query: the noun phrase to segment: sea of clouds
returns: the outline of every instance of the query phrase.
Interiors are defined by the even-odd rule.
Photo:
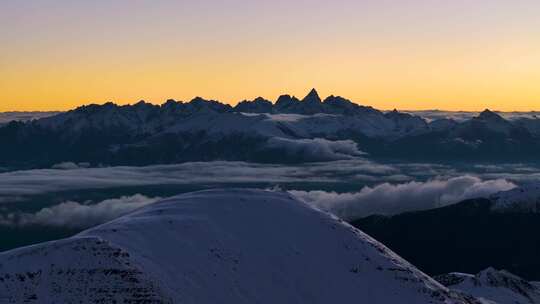
[[[278,149],[290,159],[298,159],[304,162],[312,162],[331,161],[352,159],[361,156],[366,155],[366,153],[359,150],[357,145],[354,141],[350,140],[331,141],[323,138],[307,139],[293,139],[274,137],[267,141],[267,146],[272,149]]]
[[[289,192],[302,200],[321,209],[334,214],[346,220],[353,220],[372,215],[393,215],[406,212],[431,209],[445,206],[473,198],[486,197],[497,192],[509,190],[515,188],[515,184],[504,179],[489,180],[485,181],[477,177],[471,176],[453,177],[446,180],[436,179],[423,182],[410,182],[398,184],[385,183],[372,187],[366,186],[361,191],[344,193],[321,191],[299,191],[293,190]]]
[[[375,214],[390,215],[411,211],[431,209],[459,202],[469,198],[482,197],[514,188],[521,182],[540,181],[540,168],[529,164],[480,164],[463,168],[439,164],[407,163],[382,164],[361,158],[293,165],[257,164],[253,163],[217,161],[141,167],[120,167],[86,168],[87,164],[63,163],[48,169],[19,171],[0,173],[0,225],[9,226],[41,225],[86,228],[108,221],[159,200],[161,195],[142,193],[135,195],[117,195],[100,201],[68,200],[31,212],[13,211],[18,206],[37,196],[91,189],[102,191],[126,187],[165,185],[198,185],[202,188],[240,186],[249,188],[276,187],[288,191],[301,200],[348,220]],[[351,185],[357,185],[354,190],[350,190]],[[336,189],[327,189],[331,185]]]
[[[82,202],[68,201],[49,207],[44,208],[34,213],[11,213],[0,215],[0,225],[14,227],[20,227],[37,225],[44,226],[74,228],[82,229],[92,227],[119,217],[137,209],[156,202],[160,200],[160,197],[149,197],[139,194],[131,196],[123,196],[119,198],[104,200],[96,203],[91,201]]]

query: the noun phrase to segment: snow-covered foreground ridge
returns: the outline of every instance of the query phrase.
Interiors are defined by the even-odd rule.
[[[358,230],[327,214],[312,208],[285,193],[256,190],[238,190],[231,189],[196,192],[174,197],[141,209],[111,222],[86,231],[74,237],[0,253],[0,303],[338,303],[343,302],[376,303],[479,303],[474,299],[449,290],[408,263],[384,246]]]

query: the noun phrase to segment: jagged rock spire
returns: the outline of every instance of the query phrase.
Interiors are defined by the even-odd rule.
[[[317,103],[321,103],[322,101],[320,97],[319,96],[318,92],[313,88],[306,96],[302,101],[307,102]]]

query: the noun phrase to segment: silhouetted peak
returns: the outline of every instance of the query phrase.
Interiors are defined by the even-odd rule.
[[[194,98],[189,102],[192,103],[196,103],[207,102],[209,101],[199,96],[198,96]]]
[[[73,110],[69,111],[70,112],[81,113],[90,114],[97,113],[101,113],[107,111],[113,111],[117,108],[120,107],[114,103],[109,101],[103,104],[93,104],[83,105]]]
[[[215,104],[226,105],[216,100],[208,99],[203,98],[203,97],[198,96],[194,98],[190,101],[190,103],[201,104]]]
[[[287,104],[299,101],[296,97],[287,94],[279,96],[276,102],[276,105],[283,104]]]
[[[338,99],[336,98],[341,98],[340,96],[330,95],[329,96],[325,98],[323,102],[325,102],[329,100]]]
[[[177,101],[173,99],[169,99],[164,103],[163,102],[162,107],[165,108],[172,108],[176,107],[176,106],[181,104],[182,102]]]
[[[318,92],[315,90],[317,89],[312,89],[306,96],[302,101],[304,102],[317,103],[321,103],[321,97],[320,99]]]
[[[105,111],[113,111],[121,106],[109,101],[100,106],[101,105],[90,105],[87,109],[87,110],[94,111],[102,112]]]
[[[409,113],[401,112],[396,109],[395,109],[391,111],[390,111],[385,114],[386,117],[396,120],[409,119],[421,120],[424,121],[421,117],[410,114]]]
[[[145,102],[144,100],[141,100],[132,106],[136,109],[142,109],[154,107],[154,105],[150,103]]]
[[[270,101],[262,97],[258,97],[252,100],[243,100],[239,102],[239,104],[254,103],[271,103]]]
[[[239,102],[234,108],[236,111],[252,113],[267,113],[272,112],[273,108],[273,104],[269,101],[261,97],[258,97],[252,101],[246,100]]]
[[[271,103],[270,101],[262,97],[258,97],[254,99],[253,102],[256,103]]]
[[[340,96],[337,96],[331,95],[324,99],[323,103],[328,106],[335,108],[340,109],[343,111],[352,111],[360,107],[351,101],[347,99]]]
[[[403,114],[405,113],[400,113],[397,109],[393,109],[393,110],[386,112],[385,116],[390,117],[399,117]]]
[[[480,113],[480,114],[478,117],[479,119],[484,120],[504,120],[501,116],[494,112],[488,109],[487,109]]]
[[[221,102],[214,100],[208,100],[201,97],[196,97],[193,99],[188,103],[186,105],[188,108],[200,110],[209,110],[220,113],[227,112],[233,108],[230,105],[221,103]]]

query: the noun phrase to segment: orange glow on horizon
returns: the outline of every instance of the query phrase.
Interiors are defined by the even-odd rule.
[[[113,101],[119,104],[133,103],[142,100],[158,104],[170,99],[187,101],[198,96],[231,104],[261,96],[273,101],[282,93],[302,97],[314,86],[322,96],[339,95],[361,104],[384,110],[391,109],[423,110],[430,109],[478,111],[486,108],[503,111],[540,111],[540,1],[525,0],[518,5],[509,1],[434,2],[415,0],[390,5],[384,1],[312,1],[309,6],[298,0],[267,2],[233,0],[229,3],[185,1],[150,4],[145,1],[57,1],[55,5],[30,0],[0,3],[0,17],[6,24],[0,31],[0,111],[67,110],[85,104]],[[330,16],[340,16],[326,23]]]

